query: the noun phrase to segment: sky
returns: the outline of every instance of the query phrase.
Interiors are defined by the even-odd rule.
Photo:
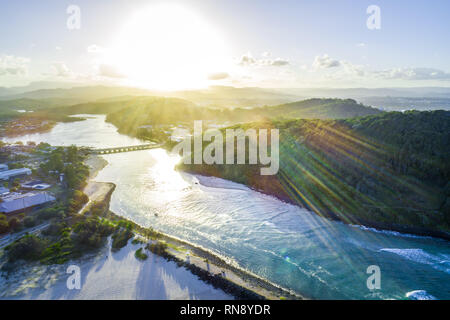
[[[301,88],[306,87],[382,87],[450,86],[450,2],[446,0],[425,1],[381,0],[360,1],[340,0],[317,1],[295,0],[96,0],[70,0],[14,1],[0,0],[0,87],[22,86],[35,81],[57,81],[129,85],[164,90],[199,88],[217,85]]]

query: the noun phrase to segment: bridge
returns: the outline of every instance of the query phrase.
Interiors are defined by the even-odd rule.
[[[159,148],[163,145],[161,144],[157,144],[153,143],[151,144],[136,145],[130,146],[121,146],[108,148],[98,149],[90,149],[89,148],[88,153],[95,154],[106,154],[119,153],[144,150]]]

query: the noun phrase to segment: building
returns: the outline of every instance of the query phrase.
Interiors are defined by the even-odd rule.
[[[27,168],[21,168],[19,169],[15,169],[3,171],[0,172],[0,180],[8,180],[12,178],[19,177],[17,176],[31,175],[32,172],[31,169]]]
[[[9,193],[9,189],[4,187],[0,186],[0,196],[1,196],[5,195]]]
[[[34,180],[26,183],[21,184],[21,186],[23,189],[40,190],[45,190],[51,187],[51,185],[49,184],[43,183],[42,181],[38,180]]]
[[[0,164],[0,172],[7,171],[8,169],[8,165],[4,164]]]
[[[31,192],[23,194],[17,193],[12,193],[2,198],[3,202],[0,203],[0,212],[5,213],[13,213],[20,212],[26,209],[31,208],[48,203],[52,202],[56,200],[56,198],[49,194],[45,192],[38,193],[36,192]]]

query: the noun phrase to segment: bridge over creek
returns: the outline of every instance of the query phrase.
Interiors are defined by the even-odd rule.
[[[106,148],[98,149],[90,149],[89,148],[88,153],[95,154],[106,154],[119,153],[136,151],[152,149],[159,148],[163,145],[162,144],[158,144],[152,143],[151,144],[147,144],[128,146],[122,146]]]

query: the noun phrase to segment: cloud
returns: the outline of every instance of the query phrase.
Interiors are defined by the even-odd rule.
[[[30,61],[30,59],[22,57],[18,57],[9,55],[3,55],[5,56],[0,56],[0,76],[5,75],[9,75],[22,76],[27,74],[28,70],[28,65]]]
[[[64,62],[56,62],[52,63],[51,67],[53,71],[55,76],[67,78],[68,77],[72,77],[73,75],[72,71],[70,70]]]
[[[102,64],[98,66],[98,75],[99,75],[103,77],[114,78],[125,78],[126,76],[120,72],[117,68],[111,65],[103,64]]]
[[[395,68],[387,70],[377,71],[373,73],[380,78],[387,79],[413,80],[450,80],[450,73],[438,69],[430,68]]]
[[[356,65],[351,63],[347,61],[340,61],[340,65],[343,66],[344,71],[348,74],[355,75],[361,77],[366,75],[366,72],[364,71],[364,67],[360,65]]]
[[[360,47],[366,47],[366,43],[362,42],[360,43],[359,43],[355,46]]]
[[[93,54],[101,53],[105,51],[105,48],[102,47],[95,44],[93,44],[87,47],[87,52]]]
[[[265,60],[265,62],[272,66],[284,66],[289,64],[289,62],[290,61],[279,58],[274,59],[276,60]]]
[[[450,73],[439,69],[431,68],[421,68],[417,67],[409,68],[394,68],[383,70],[367,70],[364,65],[356,65],[350,62],[343,60],[337,60],[331,59],[326,53],[324,56],[316,56],[312,66],[317,69],[337,69],[332,74],[328,74],[327,77],[335,79],[346,79],[350,76],[363,77],[380,80],[393,80],[416,81],[425,81],[429,80],[444,81],[450,80]]]
[[[212,73],[208,75],[208,79],[211,80],[221,80],[225,79],[229,77],[229,74],[225,72],[219,72],[215,73]]]
[[[272,59],[267,59],[272,55],[269,53],[264,51],[263,55],[264,59],[257,59],[252,56],[250,52],[242,56],[238,63],[238,65],[243,66],[270,66],[279,67],[289,65],[289,61],[285,59],[280,58]]]
[[[247,53],[242,56],[238,64],[242,66],[249,66],[257,64],[257,60],[256,59],[252,57],[251,53]]]
[[[322,55],[324,56],[316,56],[312,65],[313,65],[314,68],[322,69],[329,68],[337,67],[341,66],[341,62],[337,60],[332,59],[326,54]]]

